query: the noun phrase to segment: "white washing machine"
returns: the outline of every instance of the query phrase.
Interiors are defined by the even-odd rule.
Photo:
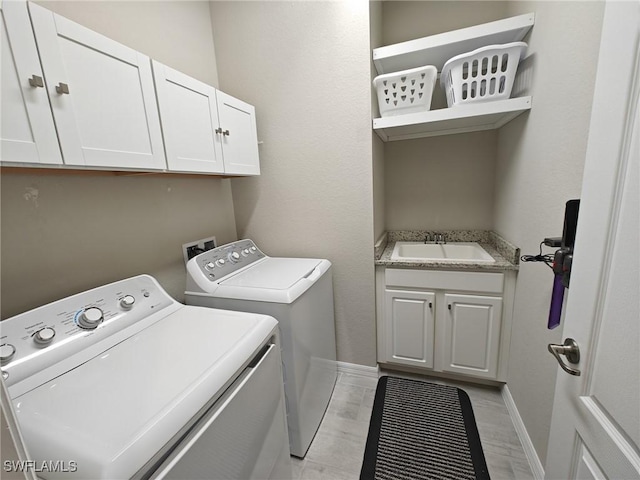
[[[170,297],[151,276],[142,275],[87,291],[2,321],[0,347],[3,376],[31,462],[25,465],[42,479],[118,479],[139,478],[276,479],[292,477],[288,445],[277,322],[269,316],[181,305]]]
[[[331,397],[337,376],[336,350],[331,263],[324,259],[268,257],[258,249],[252,240],[246,239],[221,246],[192,258],[187,265],[187,283],[185,298],[187,304],[266,314],[277,318],[280,330],[290,446],[292,455],[304,457],[319,427]]]

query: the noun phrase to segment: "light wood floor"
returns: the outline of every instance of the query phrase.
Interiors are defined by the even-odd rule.
[[[305,458],[301,460],[293,458],[294,479],[307,480],[357,480],[360,473],[377,380],[371,377],[340,373],[336,385],[329,407],[318,432]],[[425,377],[425,381],[453,385],[466,391],[471,400],[489,472],[492,480],[510,479],[525,480],[533,480],[532,473],[500,392],[497,388],[451,382],[445,380]]]

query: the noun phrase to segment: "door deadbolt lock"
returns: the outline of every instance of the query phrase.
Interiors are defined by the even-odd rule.
[[[581,376],[581,371],[566,365],[560,355],[564,355],[569,363],[576,364],[580,362],[580,351],[577,342],[571,338],[566,338],[563,345],[555,344],[549,344],[548,347],[549,352],[554,355],[563,370],[568,373],[575,376]]]

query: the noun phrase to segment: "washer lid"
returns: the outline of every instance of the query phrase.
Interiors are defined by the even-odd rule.
[[[252,266],[220,281],[219,287],[215,292],[216,297],[283,303],[292,303],[328,270],[331,264],[328,260],[300,258],[266,258]]]
[[[13,400],[20,425],[31,457],[38,462],[54,460],[77,462],[77,478],[130,478],[187,424],[208,401],[218,397],[273,330],[277,323],[272,317],[191,306],[186,306],[63,375]],[[45,478],[61,478],[68,474],[46,474]]]

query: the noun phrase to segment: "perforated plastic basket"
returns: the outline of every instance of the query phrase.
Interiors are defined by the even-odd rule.
[[[375,89],[376,87],[380,114],[384,117],[420,112],[430,110],[433,91],[437,75],[436,67],[430,65],[377,76],[373,81]]]
[[[519,62],[526,52],[527,44],[523,42],[515,42],[507,44],[487,46],[453,57],[444,64],[441,74],[440,82],[445,91],[449,107],[462,104],[506,99],[510,98],[512,88]]]

